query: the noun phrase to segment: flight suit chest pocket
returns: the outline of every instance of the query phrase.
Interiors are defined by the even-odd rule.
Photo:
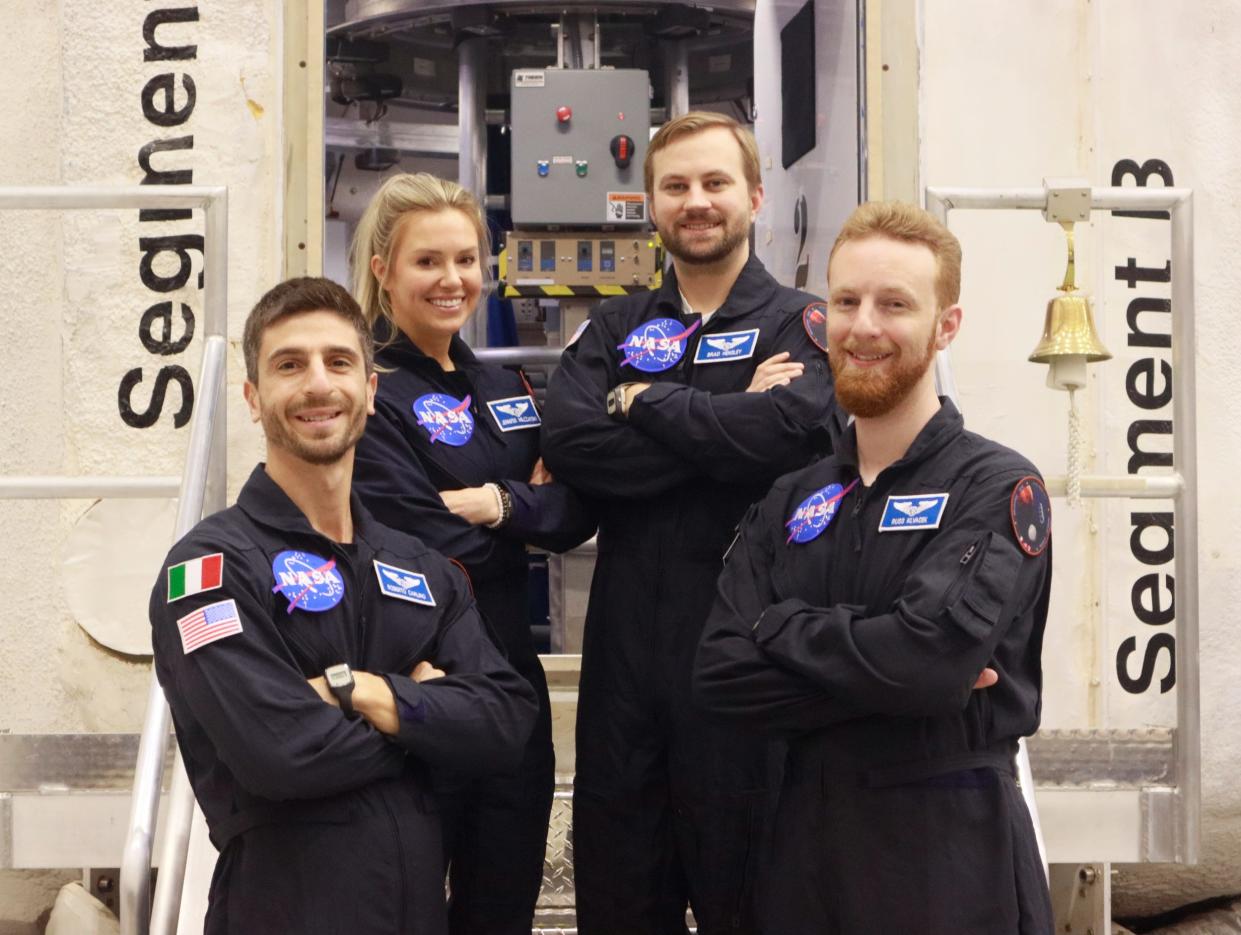
[[[957,626],[976,639],[985,639],[999,619],[1004,605],[1018,585],[1022,555],[993,532],[988,532],[964,549],[959,560],[960,569],[956,579],[949,588],[945,601],[948,616]]]

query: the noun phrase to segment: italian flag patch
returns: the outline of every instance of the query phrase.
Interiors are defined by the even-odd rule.
[[[167,574],[168,586],[168,603],[174,602],[182,598],[221,587],[223,560],[222,552],[204,556],[170,567]]]

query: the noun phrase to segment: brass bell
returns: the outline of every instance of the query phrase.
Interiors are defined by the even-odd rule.
[[[1103,361],[1112,357],[1099,338],[1094,324],[1090,300],[1083,294],[1075,292],[1058,296],[1048,301],[1042,338],[1028,359],[1036,363],[1051,363],[1055,358],[1067,356],[1084,356],[1088,364]]]
[[[1060,288],[1061,294],[1048,302],[1042,338],[1028,359],[1032,362],[1050,364],[1047,381],[1050,387],[1065,390],[1081,389],[1086,385],[1086,364],[1109,360],[1112,356],[1099,339],[1093,320],[1091,305],[1087,296],[1077,291],[1075,284],[1075,257],[1073,225],[1067,222],[1063,224],[1068,244],[1068,261],[1064,280]]]

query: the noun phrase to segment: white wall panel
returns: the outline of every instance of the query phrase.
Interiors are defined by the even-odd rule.
[[[1204,783],[1203,862],[1199,868],[1124,868],[1115,891],[1118,912],[1152,912],[1221,893],[1241,892],[1241,800],[1235,779],[1241,756],[1241,730],[1235,715],[1241,666],[1235,653],[1241,502],[1228,492],[1241,460],[1241,432],[1235,414],[1239,384],[1235,303],[1241,223],[1236,219],[1241,83],[1234,64],[1241,44],[1241,7],[1230,3],[1163,4],[1150,0],[1087,0],[1001,4],[969,0],[923,0],[922,153],[926,184],[944,186],[1037,186],[1044,176],[1084,176],[1096,185],[1112,185],[1114,168],[1123,160],[1166,162],[1177,185],[1196,189],[1198,403]],[[1171,654],[1158,648],[1173,624],[1143,621],[1133,607],[1134,587],[1148,574],[1159,574],[1161,602],[1172,564],[1146,565],[1131,550],[1132,514],[1166,511],[1159,501],[1122,501],[1072,510],[1056,502],[1056,584],[1046,650],[1046,724],[1051,727],[1172,725],[1175,719],[1173,693],[1160,691]],[[1062,236],[1037,216],[953,212],[952,224],[965,246],[965,327],[953,355],[969,424],[1028,453],[1048,473],[1063,472],[1066,398],[1042,387],[1042,369],[1023,362],[1041,332],[1042,310],[1063,270]],[[1169,257],[1167,221],[1099,216],[1079,234],[1079,282],[1094,294],[1100,335],[1116,358],[1094,367],[1083,410],[1094,471],[1124,473],[1132,467],[1128,436],[1136,420],[1171,420],[1171,405],[1144,408],[1126,385],[1132,370],[1142,391],[1146,367],[1158,375],[1165,350],[1131,345],[1125,314],[1134,298],[1168,299],[1168,283],[1118,280],[1117,266],[1161,267]],[[1142,327],[1167,332],[1166,312],[1142,315]],[[1168,441],[1146,437],[1144,449],[1169,451]],[[1163,543],[1152,531],[1142,539],[1150,549]],[[1153,664],[1143,678],[1143,660],[1149,651]],[[1124,657],[1126,639],[1136,648]]]

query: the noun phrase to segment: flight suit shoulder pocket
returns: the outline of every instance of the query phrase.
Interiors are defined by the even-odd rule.
[[[958,579],[948,593],[946,604],[949,618],[966,633],[975,638],[985,638],[998,621],[1003,607],[1019,579],[1021,556],[1010,544],[993,532],[988,532],[973,543],[964,551],[960,559],[961,570]]]

